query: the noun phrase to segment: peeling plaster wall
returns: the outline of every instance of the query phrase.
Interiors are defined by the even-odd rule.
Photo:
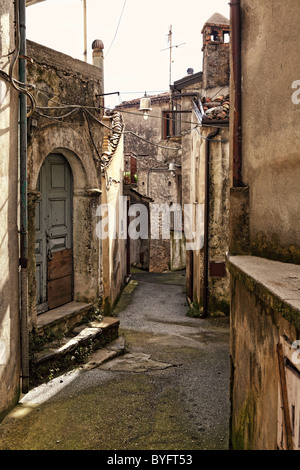
[[[249,186],[250,196],[250,249],[253,254],[286,261],[300,263],[300,200],[299,195],[300,161],[299,145],[300,135],[300,104],[293,104],[292,97],[297,90],[291,86],[296,80],[300,80],[299,45],[299,34],[300,8],[299,3],[292,0],[284,2],[272,2],[271,9],[268,2],[242,0],[242,69],[243,91],[242,107],[243,149],[243,175],[244,183]]]
[[[1,131],[0,150],[1,155],[0,172],[1,191],[0,196],[0,268],[1,272],[0,283],[0,421],[17,401],[19,396],[20,358],[20,332],[18,294],[19,288],[18,275],[19,261],[18,238],[18,93],[7,82],[0,78],[0,127]],[[0,5],[0,24],[1,30],[0,43],[1,69],[8,73],[9,65],[8,54],[15,48],[14,37],[14,5],[11,1],[3,0]]]
[[[218,262],[225,262],[228,249],[229,201],[230,182],[229,165],[229,131],[225,126],[214,139],[225,141],[217,143],[210,142],[210,179],[209,183],[210,191],[209,224],[209,261]],[[205,146],[205,138],[216,128],[204,126],[196,129],[184,135],[182,141],[182,146],[183,204],[197,204],[202,205],[204,215],[205,195]],[[211,312],[221,311],[225,309],[227,314],[229,308],[229,276],[224,277],[209,277],[209,308]],[[203,296],[204,253],[203,248],[193,250],[193,291],[192,300],[195,304],[202,305]],[[189,293],[190,277],[190,254],[186,257],[187,271],[187,290]],[[193,113],[191,119],[190,129],[194,128],[199,123]],[[184,98],[184,108],[191,107],[190,98]]]
[[[122,136],[112,160],[106,171],[106,176],[102,173],[102,184],[103,194],[102,203],[110,205],[113,208],[115,216],[110,220],[108,229],[114,234],[114,238],[106,238],[103,242],[103,255],[104,307],[104,313],[110,314],[125,284],[126,270],[126,234],[125,230],[126,224],[125,220],[123,226],[124,232],[121,227],[122,207],[120,204],[120,198],[123,197],[123,179],[124,165],[123,136]],[[111,185],[107,184],[110,177],[113,181]]]
[[[248,273],[241,275],[241,270],[231,269],[231,400],[232,404],[231,417],[232,422],[231,437],[233,449],[250,449],[275,450],[277,446],[277,422],[282,411],[278,408],[279,377],[276,347],[284,334],[293,341],[299,337],[299,309],[294,309],[293,315],[282,317],[289,308],[289,300],[278,302],[282,279],[287,278],[290,288],[295,281],[296,289],[293,299],[299,300],[298,278],[290,275],[292,269],[297,269],[300,262],[300,213],[299,190],[300,166],[299,137],[300,104],[293,102],[293,94],[296,90],[292,86],[295,80],[300,80],[299,51],[299,38],[300,4],[292,0],[285,2],[261,2],[257,0],[241,0],[242,39],[241,44],[242,70],[242,165],[244,187],[231,189],[230,213],[231,223],[231,252],[243,255],[257,255],[262,262],[270,263],[269,259],[282,261],[284,273],[278,278],[275,271],[267,269],[267,279],[273,286],[277,301],[270,305],[271,295],[266,291],[265,282],[254,283]],[[252,291],[258,289],[265,294],[260,298]],[[257,269],[256,276],[260,275],[261,269]],[[299,375],[297,393],[299,398]]]

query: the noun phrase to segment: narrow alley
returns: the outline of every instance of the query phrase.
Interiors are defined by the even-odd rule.
[[[227,450],[229,441],[229,317],[201,319],[187,316],[188,306],[185,295],[185,271],[157,274],[136,270],[122,296],[115,311],[120,320],[120,338],[124,335],[125,345],[124,354],[91,369],[79,367],[40,386],[32,389],[3,421],[0,428],[0,450],[38,450],[199,450],[206,449]]]

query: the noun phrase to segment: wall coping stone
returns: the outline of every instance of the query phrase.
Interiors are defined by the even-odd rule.
[[[240,280],[244,285],[246,289],[254,293],[258,298],[291,323],[300,331],[300,265],[280,262],[253,256],[227,256],[227,266],[232,276]]]

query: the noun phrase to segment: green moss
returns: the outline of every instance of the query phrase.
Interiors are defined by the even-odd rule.
[[[186,316],[193,318],[199,318],[202,316],[203,312],[203,307],[199,307],[199,305],[197,304],[192,304],[189,308],[186,314]]]
[[[111,315],[115,317],[117,317],[119,313],[127,308],[127,307],[130,303],[132,295],[138,284],[138,282],[134,280],[131,280],[123,290],[119,297],[118,301],[115,304],[115,306]]]
[[[230,303],[228,300],[224,299],[218,299],[214,297],[211,296],[211,297],[209,301],[209,312],[211,316],[229,316],[230,314]]]
[[[251,243],[251,254],[254,256],[258,256],[270,259],[288,263],[300,264],[300,247],[296,245],[287,245],[285,246],[281,244],[277,235],[275,234],[268,236],[263,232],[259,232]]]
[[[252,447],[252,441],[255,435],[255,427],[256,405],[254,393],[250,391],[239,413],[237,424],[233,426],[231,438],[232,450],[250,450]]]

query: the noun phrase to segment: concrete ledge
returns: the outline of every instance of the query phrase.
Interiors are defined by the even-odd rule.
[[[300,265],[279,262],[252,256],[229,256],[227,262],[228,268],[232,276],[238,279],[244,284],[245,288],[252,292],[262,301],[292,324],[300,331]]]

